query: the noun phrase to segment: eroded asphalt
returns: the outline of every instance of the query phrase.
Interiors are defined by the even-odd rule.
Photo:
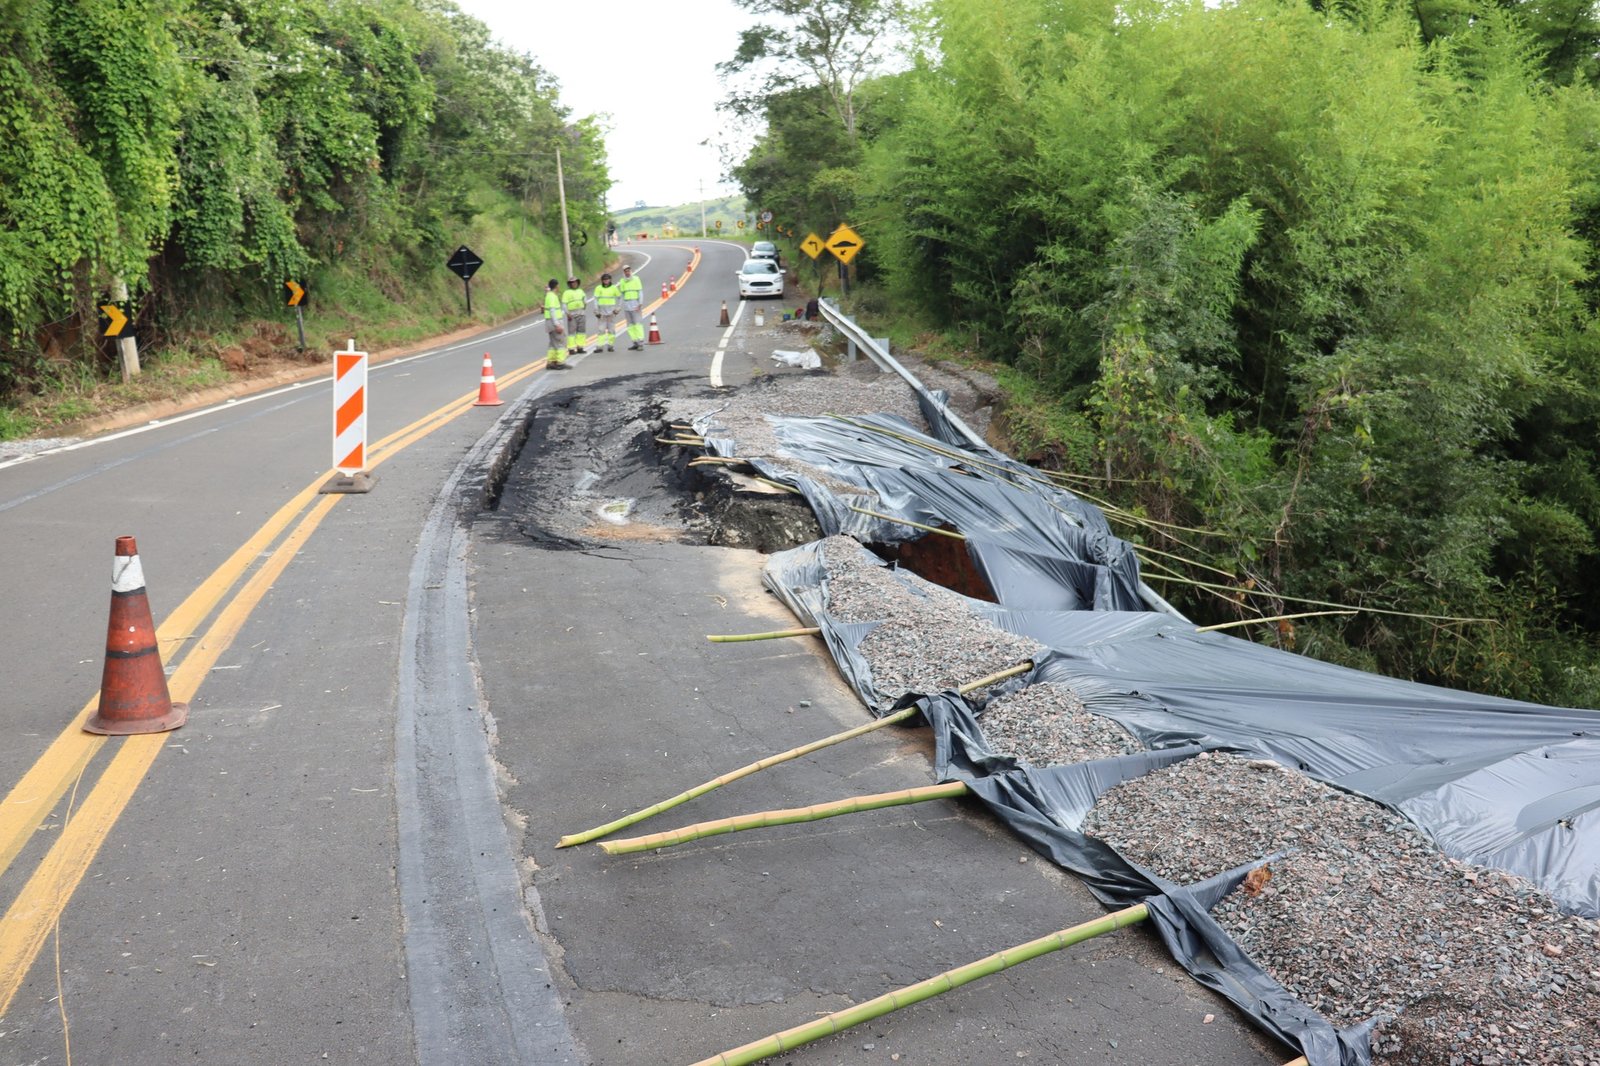
[[[816,639],[713,645],[706,635],[787,629],[796,621],[759,583],[764,554],[707,542],[740,542],[737,515],[712,519],[720,495],[683,468],[688,457],[658,443],[664,401],[677,396],[712,407],[727,397],[705,383],[711,341],[682,343],[670,358],[581,367],[529,405],[528,438],[518,448],[496,508],[474,516],[467,556],[476,657],[511,850],[575,1060],[595,1064],[690,1063],[1105,913],[1088,893],[968,802],[943,801],[737,834],[643,854],[608,856],[593,845],[557,850],[557,838],[602,823],[764,757],[868,721]],[[1279,1063],[1291,1058],[1178,968],[1148,930],[1135,927],[1044,957],[775,1058],[781,1063],[993,1063],[1015,1061],[1168,1064]],[[934,783],[929,731],[894,726],[740,780],[617,835],[654,832],[700,821]]]

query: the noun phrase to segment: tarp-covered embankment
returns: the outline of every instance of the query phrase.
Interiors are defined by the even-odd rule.
[[[940,777],[965,780],[1002,820],[1061,865],[1083,876],[1109,904],[1160,896],[1153,915],[1175,957],[1317,1063],[1370,1062],[1366,1023],[1337,1028],[1305,1006],[1240,950],[1194,896],[1081,831],[1085,815],[1107,789],[1210,750],[1238,753],[1375,801],[1406,816],[1450,857],[1527,878],[1574,915],[1600,916],[1600,712],[1520,703],[1365,674],[1196,628],[1172,616],[1143,610],[1134,549],[1111,534],[1101,513],[1046,476],[1003,456],[923,434],[898,418],[771,418],[783,454],[752,459],[764,475],[803,491],[826,531],[874,544],[901,544],[937,528],[957,533],[998,603],[962,597],[892,567],[882,572],[930,610],[956,596],[967,614],[990,622],[1000,636],[958,649],[928,647],[930,661],[953,657],[957,665],[887,674],[874,664],[870,641],[898,622],[841,610],[830,584],[826,541],[772,557],[767,582],[806,623],[818,626],[845,676],[874,714],[918,700],[937,735]],[[1088,713],[1119,724],[1144,752],[1076,764],[1030,765],[997,753],[984,733],[982,697],[961,698],[953,688],[1022,659],[1036,664],[1019,686],[1058,685],[1075,693]],[[739,444],[708,420],[702,429],[712,451],[739,456]]]

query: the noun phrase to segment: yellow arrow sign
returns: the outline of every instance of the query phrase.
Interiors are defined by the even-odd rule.
[[[812,231],[805,237],[800,246],[801,250],[814,260],[824,249],[824,245],[820,237]]]
[[[825,247],[843,263],[848,264],[864,244],[863,239],[847,224],[841,224],[828,238]]]
[[[284,282],[285,287],[289,290],[289,295],[287,301],[287,306],[292,307],[298,307],[302,300],[304,295],[304,289],[295,281],[291,279]]]
[[[111,303],[100,305],[100,309],[107,317],[108,323],[104,331],[105,337],[116,337],[121,334],[127,322],[127,317],[118,305]]]

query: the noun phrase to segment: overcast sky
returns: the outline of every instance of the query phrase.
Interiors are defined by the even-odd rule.
[[[625,210],[639,201],[658,207],[693,202],[707,198],[738,191],[722,179],[723,168],[715,149],[700,142],[718,140],[724,120],[715,107],[725,94],[713,66],[733,56],[740,31],[753,20],[728,0],[616,0],[556,6],[547,0],[456,0],[464,11],[488,25],[500,44],[530,55],[560,81],[560,99],[577,117],[608,112],[607,158],[613,182],[608,207]]]

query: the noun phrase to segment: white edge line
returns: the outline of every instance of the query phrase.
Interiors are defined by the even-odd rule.
[[[143,425],[100,436],[77,440],[71,443],[30,453],[0,462],[0,470],[44,457],[78,450],[119,440],[215,413],[221,410],[272,398],[300,389],[331,382],[331,368],[327,375],[315,377],[244,397],[234,397],[204,408],[167,418],[152,420]],[[372,371],[376,373],[414,361],[481,345],[530,329],[544,326],[541,319],[508,328],[466,341],[386,361],[373,367]]]
[[[745,301],[741,299],[736,310],[731,318],[729,327],[724,331],[712,360],[709,373],[709,380],[712,387],[720,388],[724,385],[721,374],[722,363],[726,348],[734,331],[738,326],[746,305]]]

